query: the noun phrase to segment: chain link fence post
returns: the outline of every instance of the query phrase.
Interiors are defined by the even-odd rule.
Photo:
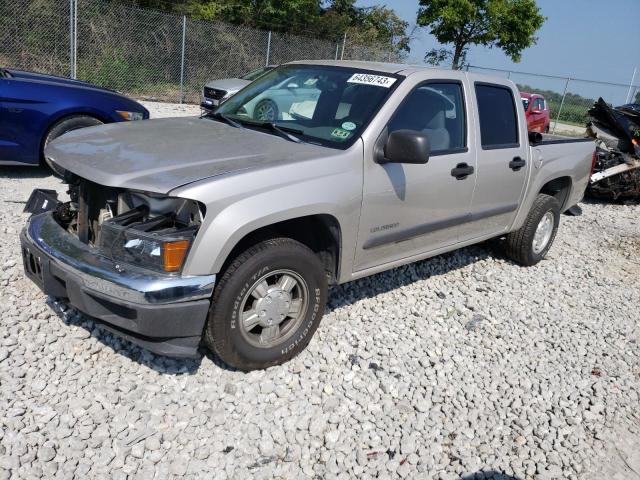
[[[345,51],[347,34],[346,31],[344,33],[342,45],[342,50],[340,60],[343,60]]]
[[[271,39],[272,33],[270,30],[268,33],[267,44],[266,57],[265,66],[268,66],[270,62]]]
[[[184,84],[185,62],[185,51],[186,35],[186,31],[187,21],[186,16],[183,16],[182,40],[181,53],[181,61],[180,84],[180,104],[182,104],[184,100]]]
[[[566,81],[562,98],[556,119],[553,129],[552,134],[555,134],[556,129],[561,115],[565,100],[567,93],[568,87],[571,79],[570,77],[566,79]]]
[[[77,17],[78,13],[77,4],[77,0],[70,0],[69,3],[70,8],[69,15],[69,27],[70,49],[70,77],[75,80],[77,76]]]
[[[74,0],[69,0],[69,37],[70,55],[69,60],[70,58],[69,66],[70,68],[69,73],[71,78],[73,78],[74,70],[74,9]]]

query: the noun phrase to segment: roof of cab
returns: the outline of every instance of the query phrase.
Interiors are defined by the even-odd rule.
[[[447,74],[442,78],[463,78],[465,75],[471,82],[483,82],[509,86],[513,88],[517,88],[513,82],[507,78],[476,73],[459,70],[441,69],[434,68],[423,64],[408,64],[366,61],[344,60],[299,60],[286,63],[288,64],[319,65],[334,66],[366,70],[395,74],[400,74],[407,76],[415,72],[420,71],[442,72]]]
[[[365,61],[343,60],[299,60],[297,61],[287,62],[290,64],[308,64],[319,65],[336,66],[361,69],[389,73],[398,73],[407,70],[427,69],[427,66],[394,63]]]

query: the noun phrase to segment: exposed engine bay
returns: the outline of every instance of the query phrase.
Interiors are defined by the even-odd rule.
[[[68,175],[66,179],[69,185],[68,193],[71,201],[56,204],[53,214],[56,220],[63,228],[83,242],[97,249],[99,253],[110,258],[116,263],[122,263],[163,272],[179,272],[189,248],[200,226],[204,216],[204,207],[195,201],[163,195],[102,186],[76,176]]]

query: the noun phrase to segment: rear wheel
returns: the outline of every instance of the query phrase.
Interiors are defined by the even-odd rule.
[[[303,244],[290,239],[279,238],[264,241],[250,248],[236,258],[227,269],[216,287],[204,335],[205,344],[227,364],[241,370],[259,369],[282,363],[294,357],[306,347],[318,326],[324,311],[327,294],[327,281],[323,266],[316,254]]]
[[[71,131],[91,126],[100,125],[104,123],[93,117],[85,115],[74,115],[63,119],[54,124],[49,130],[43,143],[43,150],[42,155],[46,163],[55,175],[62,176],[64,175],[65,170],[54,162],[44,154],[44,150],[51,141]]]
[[[519,230],[509,233],[506,239],[506,253],[509,258],[524,266],[533,266],[543,259],[554,241],[559,223],[561,205],[555,197],[540,193],[535,200],[524,224]]]

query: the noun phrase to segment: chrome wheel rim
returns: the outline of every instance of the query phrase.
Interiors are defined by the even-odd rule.
[[[244,337],[250,344],[259,348],[270,348],[281,344],[291,337],[302,322],[306,314],[309,300],[308,287],[304,279],[294,271],[284,269],[268,273],[260,278],[249,288],[240,305],[240,329]]]
[[[548,245],[551,238],[554,226],[554,214],[552,211],[548,211],[541,219],[536,229],[533,241],[533,252],[537,254],[541,253]]]
[[[256,119],[263,121],[273,121],[276,119],[276,115],[275,108],[272,102],[268,101],[260,103],[256,109]]]

